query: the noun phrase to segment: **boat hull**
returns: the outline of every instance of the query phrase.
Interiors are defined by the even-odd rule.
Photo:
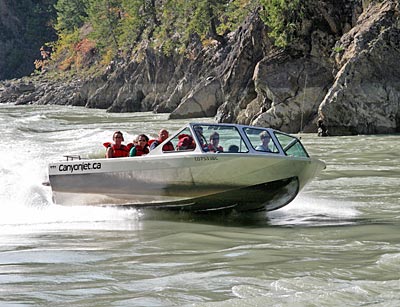
[[[323,161],[307,158],[292,158],[277,156],[268,156],[260,154],[241,156],[225,153],[219,154],[172,153],[168,155],[112,159],[83,160],[55,163],[51,164],[49,170],[49,178],[55,202],[66,205],[97,205],[128,206],[132,207],[200,211],[219,210],[233,208],[238,211],[276,210],[293,200],[306,183],[314,177],[324,166]]]

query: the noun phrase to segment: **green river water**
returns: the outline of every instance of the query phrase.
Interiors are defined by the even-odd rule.
[[[89,207],[64,207],[52,204],[50,188],[41,185],[46,179],[48,162],[60,159],[65,154],[78,154],[94,157],[104,155],[103,142],[110,141],[114,130],[123,130],[126,141],[142,131],[154,137],[163,126],[172,132],[182,126],[187,120],[167,121],[167,115],[145,113],[123,114],[109,114],[102,110],[53,106],[24,106],[0,105],[0,125],[2,133],[0,155],[0,306],[289,306],[400,306],[400,135],[332,137],[322,138],[309,134],[300,135],[309,154],[326,162],[327,168],[288,206],[273,212],[242,215],[202,215]]]

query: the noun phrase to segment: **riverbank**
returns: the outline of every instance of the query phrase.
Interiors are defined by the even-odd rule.
[[[232,122],[268,126],[290,133],[305,132],[315,133],[317,129],[317,119],[322,119],[331,135],[384,134],[400,132],[400,111],[398,103],[400,99],[400,67],[396,65],[400,54],[400,35],[399,8],[396,1],[387,0],[382,2],[372,2],[365,7],[357,1],[344,5],[317,7],[304,23],[302,38],[288,50],[278,50],[274,45],[258,12],[253,13],[238,30],[227,35],[225,44],[215,42],[207,46],[194,46],[191,58],[175,54],[169,56],[147,47],[136,52],[128,58],[120,58],[94,75],[74,74],[70,77],[55,80],[49,72],[35,77],[4,81],[0,84],[0,103],[70,105],[104,109],[110,112],[133,112],[152,111],[158,113],[169,113],[170,119],[202,117],[215,117],[218,122]],[[341,16],[340,20],[333,16]]]

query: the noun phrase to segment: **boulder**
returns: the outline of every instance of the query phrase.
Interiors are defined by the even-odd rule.
[[[262,60],[258,65],[254,75],[255,88],[258,95],[256,99],[257,103],[255,108],[252,103],[250,110],[246,109],[247,114],[242,118],[247,118],[246,123],[263,126],[270,126],[288,132],[295,133],[299,131],[310,132],[317,129],[309,123],[315,118],[317,111],[318,105],[325,95],[332,81],[331,72],[326,68],[312,58],[296,59],[283,59],[283,61],[276,58]]]
[[[171,113],[169,117],[170,119],[185,118],[192,117],[190,118],[201,117],[210,117],[215,115],[217,107],[221,104],[223,97],[222,93],[221,84],[218,79],[211,78],[201,83],[191,91],[189,93],[185,98],[184,96],[182,103]]]

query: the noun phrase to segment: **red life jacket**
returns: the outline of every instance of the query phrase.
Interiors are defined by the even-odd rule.
[[[174,147],[172,143],[171,142],[167,142],[166,145],[165,143],[162,149],[164,151],[174,151]]]
[[[129,151],[131,146],[121,145],[120,148],[117,148],[116,145],[109,142],[105,142],[107,143],[103,143],[103,144],[106,148],[111,147],[113,151],[113,158],[126,157],[130,156],[129,155]]]
[[[222,146],[218,146],[216,149],[212,144],[208,144],[208,150],[214,152],[218,151],[219,152],[223,152],[223,148]]]

